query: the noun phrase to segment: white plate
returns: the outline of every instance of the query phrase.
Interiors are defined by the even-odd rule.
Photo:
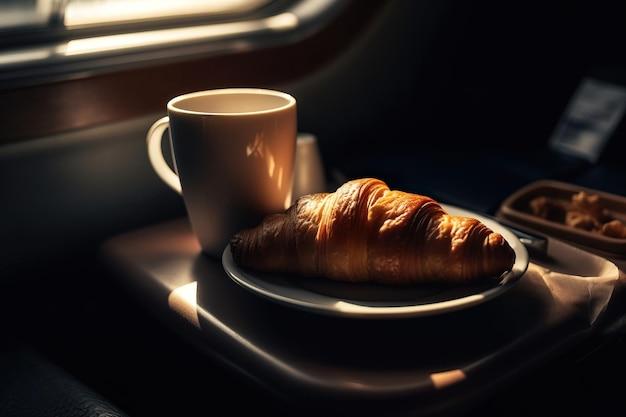
[[[512,270],[498,280],[478,285],[462,286],[456,287],[420,284],[409,287],[397,287],[374,284],[360,284],[337,282],[322,278],[306,278],[295,275],[262,273],[239,267],[233,260],[229,245],[224,251],[222,261],[225,271],[237,284],[259,296],[284,305],[316,313],[346,317],[369,318],[393,318],[426,316],[458,310],[479,304],[502,294],[508,290],[520,279],[527,269],[529,260],[527,250],[515,235],[499,223],[469,211],[448,205],[441,204],[449,214],[476,218],[493,230],[502,234],[514,250],[516,257]]]

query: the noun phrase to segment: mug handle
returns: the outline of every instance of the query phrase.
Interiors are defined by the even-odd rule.
[[[153,168],[159,177],[169,186],[181,195],[182,195],[182,188],[179,177],[169,165],[164,158],[162,151],[162,141],[164,133],[169,128],[169,117],[166,116],[153,123],[148,132],[146,137],[149,159]]]

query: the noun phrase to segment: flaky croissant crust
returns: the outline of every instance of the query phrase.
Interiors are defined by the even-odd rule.
[[[427,282],[449,284],[469,283],[491,277],[498,277],[512,268],[516,254],[503,236],[494,232],[475,218],[448,215],[440,204],[430,197],[390,189],[383,181],[373,178],[363,178],[346,182],[333,193],[310,194],[299,198],[286,212],[268,216],[255,228],[244,230],[234,235],[230,244],[233,259],[238,265],[258,271],[295,273],[304,276],[317,276],[345,282],[375,282],[392,285],[407,285]]]

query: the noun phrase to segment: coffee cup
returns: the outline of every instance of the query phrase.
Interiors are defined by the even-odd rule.
[[[225,88],[190,93],[173,98],[167,104],[167,116],[155,121],[146,135],[149,160],[157,175],[170,187],[182,196],[191,227],[204,252],[216,258],[220,257],[233,234],[243,229],[255,226],[268,214],[282,212],[291,204],[297,134],[296,100],[293,96],[280,91],[256,88]],[[168,164],[164,156],[162,143],[166,129],[169,133],[172,164]]]

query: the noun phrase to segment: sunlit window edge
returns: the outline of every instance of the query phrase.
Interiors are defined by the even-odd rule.
[[[108,51],[117,51],[183,42],[194,42],[230,38],[243,33],[250,35],[267,31],[274,31],[279,32],[295,29],[298,24],[298,18],[291,13],[282,13],[282,14],[263,19],[179,28],[102,36],[72,40],[56,49],[55,53],[67,56],[93,54]]]
[[[111,1],[103,2],[69,2],[64,10],[63,20],[64,26],[68,28],[110,24],[163,18],[164,16],[173,17],[179,17],[196,15],[216,15],[228,13],[244,13],[252,11],[269,3],[272,0],[233,0],[223,1],[213,0],[209,1],[187,0],[179,0],[175,2],[165,1],[123,0]]]

